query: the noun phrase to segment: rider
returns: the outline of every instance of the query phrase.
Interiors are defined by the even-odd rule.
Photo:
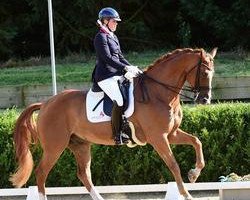
[[[97,20],[97,24],[100,29],[96,35],[94,41],[94,45],[96,53],[96,63],[95,68],[92,75],[92,79],[95,86],[95,83],[106,93],[113,102],[111,121],[112,129],[114,137],[115,143],[119,145],[120,144],[127,143],[129,139],[128,135],[122,132],[121,134],[121,130],[123,119],[122,117],[123,113],[123,98],[120,90],[118,84],[118,80],[126,73],[128,73],[129,77],[136,77],[141,71],[137,67],[130,64],[124,57],[121,51],[119,42],[117,36],[113,33],[116,31],[117,25],[121,20],[118,13],[114,8],[107,7],[100,10],[99,15],[99,19]]]

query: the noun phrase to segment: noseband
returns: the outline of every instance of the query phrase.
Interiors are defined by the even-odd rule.
[[[194,87],[192,87],[186,86],[186,90],[185,88],[181,90],[188,91],[190,91],[194,93],[194,98],[187,97],[190,99],[194,101],[196,101],[199,95],[202,90],[209,90],[212,88],[209,86],[201,86],[200,82],[201,66],[204,66],[210,70],[209,66],[206,64],[202,62],[202,53],[199,61],[197,65],[196,65],[192,68],[186,73],[186,78],[194,69],[198,69],[197,70],[196,76],[195,83]],[[181,93],[179,94],[182,96],[184,96]],[[185,97],[187,98],[186,95]]]
[[[193,101],[196,101],[199,95],[199,94],[202,90],[206,90],[211,89],[210,87],[202,86],[200,85],[200,81],[201,67],[202,65],[208,68],[209,70],[209,66],[202,61],[202,52],[201,55],[199,62],[192,68],[187,72],[185,76],[187,77],[194,69],[197,69],[195,83],[194,87],[186,86],[186,88],[181,88],[167,84],[161,82],[149,76],[144,72],[144,73],[138,76],[139,80],[138,79],[138,83],[141,89],[142,93],[142,100],[138,101],[141,103],[146,103],[149,101],[149,97],[148,93],[147,88],[144,83],[145,79],[148,79],[164,87],[164,88],[173,92],[180,95],[181,96]],[[179,90],[185,91],[192,92],[194,93],[194,97],[190,97],[175,90]]]

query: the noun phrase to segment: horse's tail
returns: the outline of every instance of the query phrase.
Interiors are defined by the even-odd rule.
[[[36,143],[38,139],[38,136],[36,128],[34,121],[32,117],[33,112],[37,110],[40,110],[42,103],[35,103],[26,108],[21,114],[17,120],[14,131],[14,144],[16,152],[15,155],[18,163],[18,167],[16,172],[14,173],[16,174],[11,175],[10,180],[15,187],[22,187],[28,180],[30,176],[33,169],[33,160],[31,152],[29,148],[29,146],[32,142]]]

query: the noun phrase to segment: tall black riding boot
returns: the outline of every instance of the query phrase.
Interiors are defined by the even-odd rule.
[[[114,137],[115,142],[117,145],[126,144],[129,142],[129,136],[126,134],[121,132],[123,120],[122,117],[123,112],[123,108],[122,106],[118,106],[118,105],[115,100],[113,103],[112,114],[111,122],[112,130]]]

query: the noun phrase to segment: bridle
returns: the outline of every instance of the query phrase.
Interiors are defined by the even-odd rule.
[[[138,83],[141,89],[142,93],[142,100],[139,100],[140,103],[146,103],[149,101],[149,97],[148,93],[147,88],[144,83],[145,79],[151,80],[152,81],[164,87],[164,88],[173,92],[180,95],[181,96],[193,101],[196,101],[199,95],[202,90],[209,90],[211,89],[210,86],[201,86],[200,83],[201,66],[204,66],[210,70],[209,66],[202,61],[202,51],[201,54],[199,62],[187,72],[186,71],[185,79],[186,81],[187,76],[195,69],[197,69],[195,83],[194,87],[186,86],[185,88],[181,88],[167,84],[161,82],[151,77],[144,72],[138,76]],[[182,91],[186,91],[195,93],[193,98],[184,94],[178,92],[177,90]]]
[[[205,90],[209,90],[213,89],[209,86],[201,86],[200,82],[201,74],[201,68],[202,66],[206,67],[210,72],[211,70],[211,68],[206,64],[202,61],[202,54],[201,52],[201,56],[199,61],[197,65],[196,65],[187,72],[186,77],[196,68],[197,70],[196,76],[195,83],[194,87],[192,87],[186,86],[187,89],[188,87],[188,91],[190,91],[194,93],[194,98],[187,97],[190,99],[194,101],[196,101],[201,91]],[[186,90],[184,87],[182,90]],[[214,60],[211,57],[212,61]],[[183,96],[182,94],[179,95]],[[186,95],[185,97],[187,98]]]

